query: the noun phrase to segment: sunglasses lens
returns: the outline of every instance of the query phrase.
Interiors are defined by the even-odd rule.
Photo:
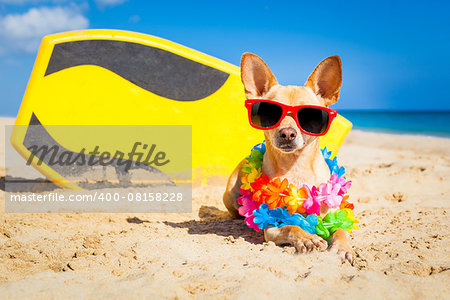
[[[324,133],[328,126],[329,119],[329,115],[327,111],[321,109],[315,108],[303,108],[298,110],[298,116],[299,124],[303,130],[307,131],[307,132],[315,134],[319,134]]]
[[[281,117],[283,112],[281,107],[275,104],[266,102],[256,102],[251,107],[251,120],[253,125],[263,128],[273,127],[279,121]]]

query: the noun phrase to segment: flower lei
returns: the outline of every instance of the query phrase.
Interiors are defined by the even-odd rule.
[[[236,200],[240,205],[239,214],[245,217],[245,224],[259,232],[269,226],[281,227],[288,225],[295,225],[312,234],[316,234],[326,239],[339,228],[350,232],[354,229],[358,229],[359,220],[354,217],[353,211],[354,205],[346,201],[348,197],[347,192],[351,185],[351,181],[347,181],[344,176],[345,168],[338,166],[336,157],[330,160],[331,151],[327,151],[326,147],[321,151],[330,170],[331,178],[325,183],[320,184],[318,188],[315,186],[309,187],[305,185],[299,188],[289,183],[287,179],[275,178],[271,180],[262,171],[263,156],[266,150],[265,141],[255,146],[246,160],[242,168],[243,175],[241,179],[242,183],[240,190],[241,196]],[[327,214],[324,218],[320,218],[320,208],[322,203],[336,210]]]

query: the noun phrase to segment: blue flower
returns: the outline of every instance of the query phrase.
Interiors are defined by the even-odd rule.
[[[316,227],[318,224],[318,217],[313,214],[307,216],[306,218],[299,214],[295,213],[291,215],[285,207],[283,208],[269,209],[267,204],[264,203],[259,206],[259,208],[253,211],[254,219],[254,223],[258,224],[258,228],[262,230],[268,227],[268,225],[272,225],[277,227],[281,227],[289,225],[299,226],[300,227],[307,232],[311,234],[317,234]]]
[[[343,176],[345,173],[345,168],[341,166],[341,167],[338,168],[338,170],[335,170],[334,174],[337,174],[339,178],[340,177],[344,177]],[[333,176],[333,173],[332,174]]]
[[[321,150],[323,155],[324,159],[329,159],[331,157],[332,153],[332,151],[327,151],[327,149],[325,146],[324,149]]]
[[[258,227],[262,230],[264,229],[270,224],[274,225],[275,221],[269,214],[269,208],[267,204],[264,203],[259,206],[260,207],[252,212],[255,217],[253,221],[258,224]]]
[[[318,222],[318,220],[317,215],[311,214],[306,217],[307,222],[312,226],[317,226]]]
[[[281,208],[277,207],[279,208],[269,210],[269,213],[274,220],[275,220],[277,224],[276,226],[283,227],[281,226],[291,225],[295,225],[299,226],[298,216],[294,216],[299,214],[290,215],[286,208]]]
[[[343,167],[339,167],[337,162],[337,158],[336,157],[332,160],[328,159],[325,160],[330,170],[331,175],[336,174],[339,176],[337,177],[342,177],[345,173],[345,168]]]
[[[339,176],[337,177],[342,177],[345,173],[345,168],[343,167],[339,167],[336,156],[332,159],[330,159],[332,152],[327,150],[326,146],[325,148],[321,150],[324,158],[329,168],[331,175],[336,174]]]
[[[313,217],[305,218],[301,215],[297,213],[290,215],[286,208],[278,208],[269,210],[269,214],[276,222],[275,226],[281,227],[289,225],[293,225],[301,227],[304,230],[312,234],[316,233],[315,227],[317,224],[317,219]]]
[[[304,230],[311,234],[316,234],[316,227],[318,223],[318,220],[316,215],[312,214],[306,217],[304,226],[301,226],[303,230]]]
[[[251,150],[251,151],[256,150],[260,151],[263,155],[266,151],[266,145],[264,140],[263,142],[254,146]]]

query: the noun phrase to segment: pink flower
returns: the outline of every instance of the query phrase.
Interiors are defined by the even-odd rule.
[[[317,198],[329,207],[332,208],[338,207],[342,201],[343,197],[338,193],[340,192],[342,187],[340,183],[337,183],[336,179],[331,180],[326,183],[323,183],[319,186]]]
[[[351,181],[346,181],[344,177],[338,177],[338,175],[337,174],[333,174],[328,182],[334,185],[339,184],[341,185],[338,195],[342,196],[346,194],[348,189],[351,187]]]
[[[315,186],[312,187],[311,191],[308,186],[304,185],[303,187],[306,189],[308,198],[307,196],[306,200],[303,202],[303,206],[306,210],[306,214],[313,214],[320,215],[320,201],[317,196],[317,190]]]
[[[251,199],[252,194],[250,190],[246,190],[240,189],[240,192],[242,196],[237,199],[238,204],[242,205],[239,207],[238,211],[240,215],[245,217],[245,223],[248,227],[252,228],[257,231],[261,231],[258,226],[259,225],[254,222],[254,218],[253,211],[258,208],[258,206],[256,202]]]
[[[239,191],[241,195],[241,196],[237,198],[237,200],[238,204],[243,205],[241,200],[246,197],[249,197],[251,199],[252,194],[253,194],[251,190],[249,189],[244,189],[240,188]]]
[[[251,217],[246,217],[244,221],[247,226],[259,232],[262,231],[254,221],[255,216],[252,215]]]
[[[341,188],[339,192],[339,195],[344,196],[347,192],[347,191],[351,186],[352,182],[350,181],[348,181],[343,184],[341,184]]]

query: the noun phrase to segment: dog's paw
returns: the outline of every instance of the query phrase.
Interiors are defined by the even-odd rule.
[[[310,252],[314,250],[322,251],[326,250],[328,246],[327,242],[320,237],[316,235],[309,234],[309,235],[302,237],[298,237],[296,241],[294,242],[294,246],[297,250],[299,253],[303,253]]]
[[[342,263],[346,263],[344,262],[347,261],[352,265],[354,260],[355,254],[351,247],[348,243],[336,242],[335,242],[331,245],[330,250],[330,252],[336,253],[340,259]]]

